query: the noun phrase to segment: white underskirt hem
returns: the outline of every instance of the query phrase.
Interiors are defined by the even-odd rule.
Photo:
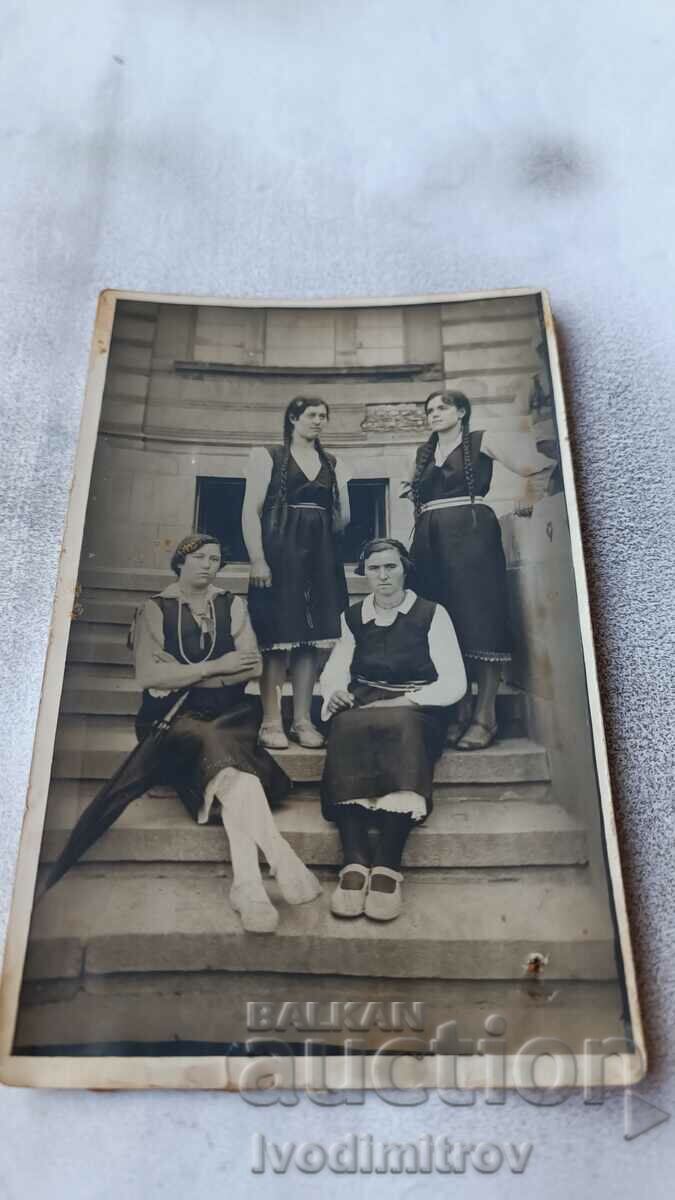
[[[374,799],[362,798],[357,798],[339,802],[341,808],[343,804],[357,804],[371,811],[385,811],[406,814],[410,816],[413,821],[421,821],[427,815],[427,808],[425,800],[420,794],[409,791],[390,792]]]

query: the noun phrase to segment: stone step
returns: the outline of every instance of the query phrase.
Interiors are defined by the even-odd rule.
[[[78,581],[82,590],[80,598],[81,604],[93,598],[105,600],[138,595],[140,601],[147,596],[158,593],[175,581],[175,576],[170,569],[140,568],[96,567],[81,567]],[[247,564],[232,564],[217,575],[216,584],[237,594],[246,594],[248,589],[249,571]],[[353,566],[347,566],[345,572],[349,595],[365,594],[370,590],[366,581],[362,576],[355,575]],[[96,591],[102,594],[95,598]]]
[[[118,768],[123,758],[136,744],[132,723],[128,717],[62,716],[59,723],[52,769],[52,777],[64,779],[107,779]],[[547,754],[544,748],[528,738],[503,738],[486,750],[469,752],[446,750],[436,764],[435,778],[438,783],[497,783],[508,784],[526,781],[547,781],[550,777]],[[317,782],[321,777],[325,752],[310,750],[292,744],[288,750],[274,752],[274,756],[294,782]]]
[[[390,1037],[411,1036],[410,1024],[393,1007],[413,1015],[414,1035],[430,1045],[438,1028],[452,1018],[461,1039],[477,1042],[486,1035],[485,1016],[497,1013],[504,1018],[504,1050],[513,1055],[532,1037],[560,1038],[572,1053],[582,1054],[587,1038],[625,1037],[621,986],[617,979],[601,982],[547,981],[531,977],[517,981],[365,978],[329,975],[308,978],[263,972],[209,972],[113,974],[28,983],[23,986],[15,1039],[16,1048],[90,1046],[112,1054],[150,1053],[147,1043],[168,1043],[175,1053],[177,1042],[199,1043],[201,1053],[227,1054],[230,1042],[269,1037],[302,1047],[304,1037],[329,1046],[342,1046],[346,1038],[359,1039],[364,1048],[374,1050]],[[257,1004],[256,1014],[272,1014],[275,1028],[260,1029],[247,1019],[248,1004]],[[296,1028],[310,998],[317,1014],[304,1030]]]
[[[582,864],[587,860],[586,830],[556,803],[544,805],[531,801],[502,801],[490,805],[469,800],[452,804],[437,804],[426,823],[414,832],[408,842],[404,863],[409,868],[436,868]],[[146,795],[134,802],[85,857],[84,862],[218,862],[229,861],[229,844],[221,825],[200,826],[193,822],[176,796],[170,795]],[[318,866],[337,865],[340,861],[340,844],[337,829],[322,818],[316,790],[313,798],[295,794],[275,813],[276,824],[305,863]],[[83,792],[62,780],[50,788],[45,833],[41,853],[43,863],[55,860],[78,816],[98,787],[94,782]]]
[[[73,715],[122,715],[135,716],[141,700],[141,689],[137,687],[133,678],[111,675],[106,667],[105,674],[81,675],[79,664],[69,668],[66,672],[61,700],[61,713]],[[525,701],[522,692],[508,685],[501,685],[497,698],[497,721],[504,736],[516,736],[524,731]],[[284,717],[290,726],[292,712],[292,690],[290,684],[286,684],[283,689],[282,708]],[[259,695],[259,683],[255,681],[247,686],[248,694]],[[315,697],[319,696],[318,687],[314,688]],[[315,714],[319,720],[320,703]]]
[[[104,867],[91,876],[86,868],[65,877],[37,906],[32,923],[25,973],[26,980],[62,979],[122,973],[259,971],[263,962],[266,971],[287,974],[454,979],[526,979],[529,955],[544,955],[546,979],[607,980],[616,976],[614,933],[607,903],[592,891],[583,867],[562,877],[543,867],[505,877],[465,878],[460,871],[454,881],[413,878],[405,882],[405,902],[402,914],[391,923],[341,920],[330,915],[329,898],[335,880],[325,883],[323,897],[308,905],[290,907],[279,900],[275,882],[268,885],[273,899],[279,902],[280,922],[275,935],[246,935],[228,901],[229,878],[213,874],[137,875]]]

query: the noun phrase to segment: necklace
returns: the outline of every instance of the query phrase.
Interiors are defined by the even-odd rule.
[[[182,617],[183,599],[179,595],[178,614],[178,642],[180,654],[186,664],[196,665],[209,660],[213,653],[216,642],[216,623],[215,610],[212,598],[209,598],[205,613],[195,614],[188,603],[188,606],[195,622],[200,628],[200,647],[204,649],[204,639],[209,625],[212,631],[211,636],[211,646],[202,660],[193,660],[186,654],[183,643],[182,630]]]

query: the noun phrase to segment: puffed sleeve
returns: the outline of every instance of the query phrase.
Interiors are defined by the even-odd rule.
[[[351,677],[351,666],[355,645],[353,636],[346,622],[344,615],[341,616],[341,636],[333,648],[319,680],[319,691],[323,698],[323,704],[321,718],[325,722],[330,716],[327,709],[328,701],[335,691],[348,689]]]
[[[436,681],[408,694],[408,699],[420,706],[448,706],[463,698],[467,688],[467,679],[462,657],[453,624],[445,608],[437,603],[431,623],[428,636],[430,656],[439,677]]]
[[[232,601],[231,612],[231,624],[232,636],[237,650],[247,650],[258,651],[257,639],[251,624],[246,602],[240,596],[235,596]]]

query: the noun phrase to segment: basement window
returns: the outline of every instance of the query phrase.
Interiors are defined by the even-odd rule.
[[[250,561],[242,535],[242,512],[245,490],[245,478],[206,477],[198,476],[196,482],[196,516],[195,527],[198,532],[211,534],[219,539],[224,549],[227,562],[244,563]]]
[[[249,558],[242,534],[242,512],[245,490],[245,478],[198,476],[196,482],[196,514],[195,527],[197,531],[210,533],[219,539],[224,548],[229,563],[247,563]],[[356,562],[363,543],[372,538],[387,535],[387,479],[353,479],[348,482],[351,520],[344,534],[342,546],[344,561],[348,563]]]
[[[343,543],[344,561],[350,563],[358,561],[360,549],[365,542],[373,538],[387,536],[387,501],[388,479],[351,479],[348,484],[350,504],[350,523],[345,531]]]

